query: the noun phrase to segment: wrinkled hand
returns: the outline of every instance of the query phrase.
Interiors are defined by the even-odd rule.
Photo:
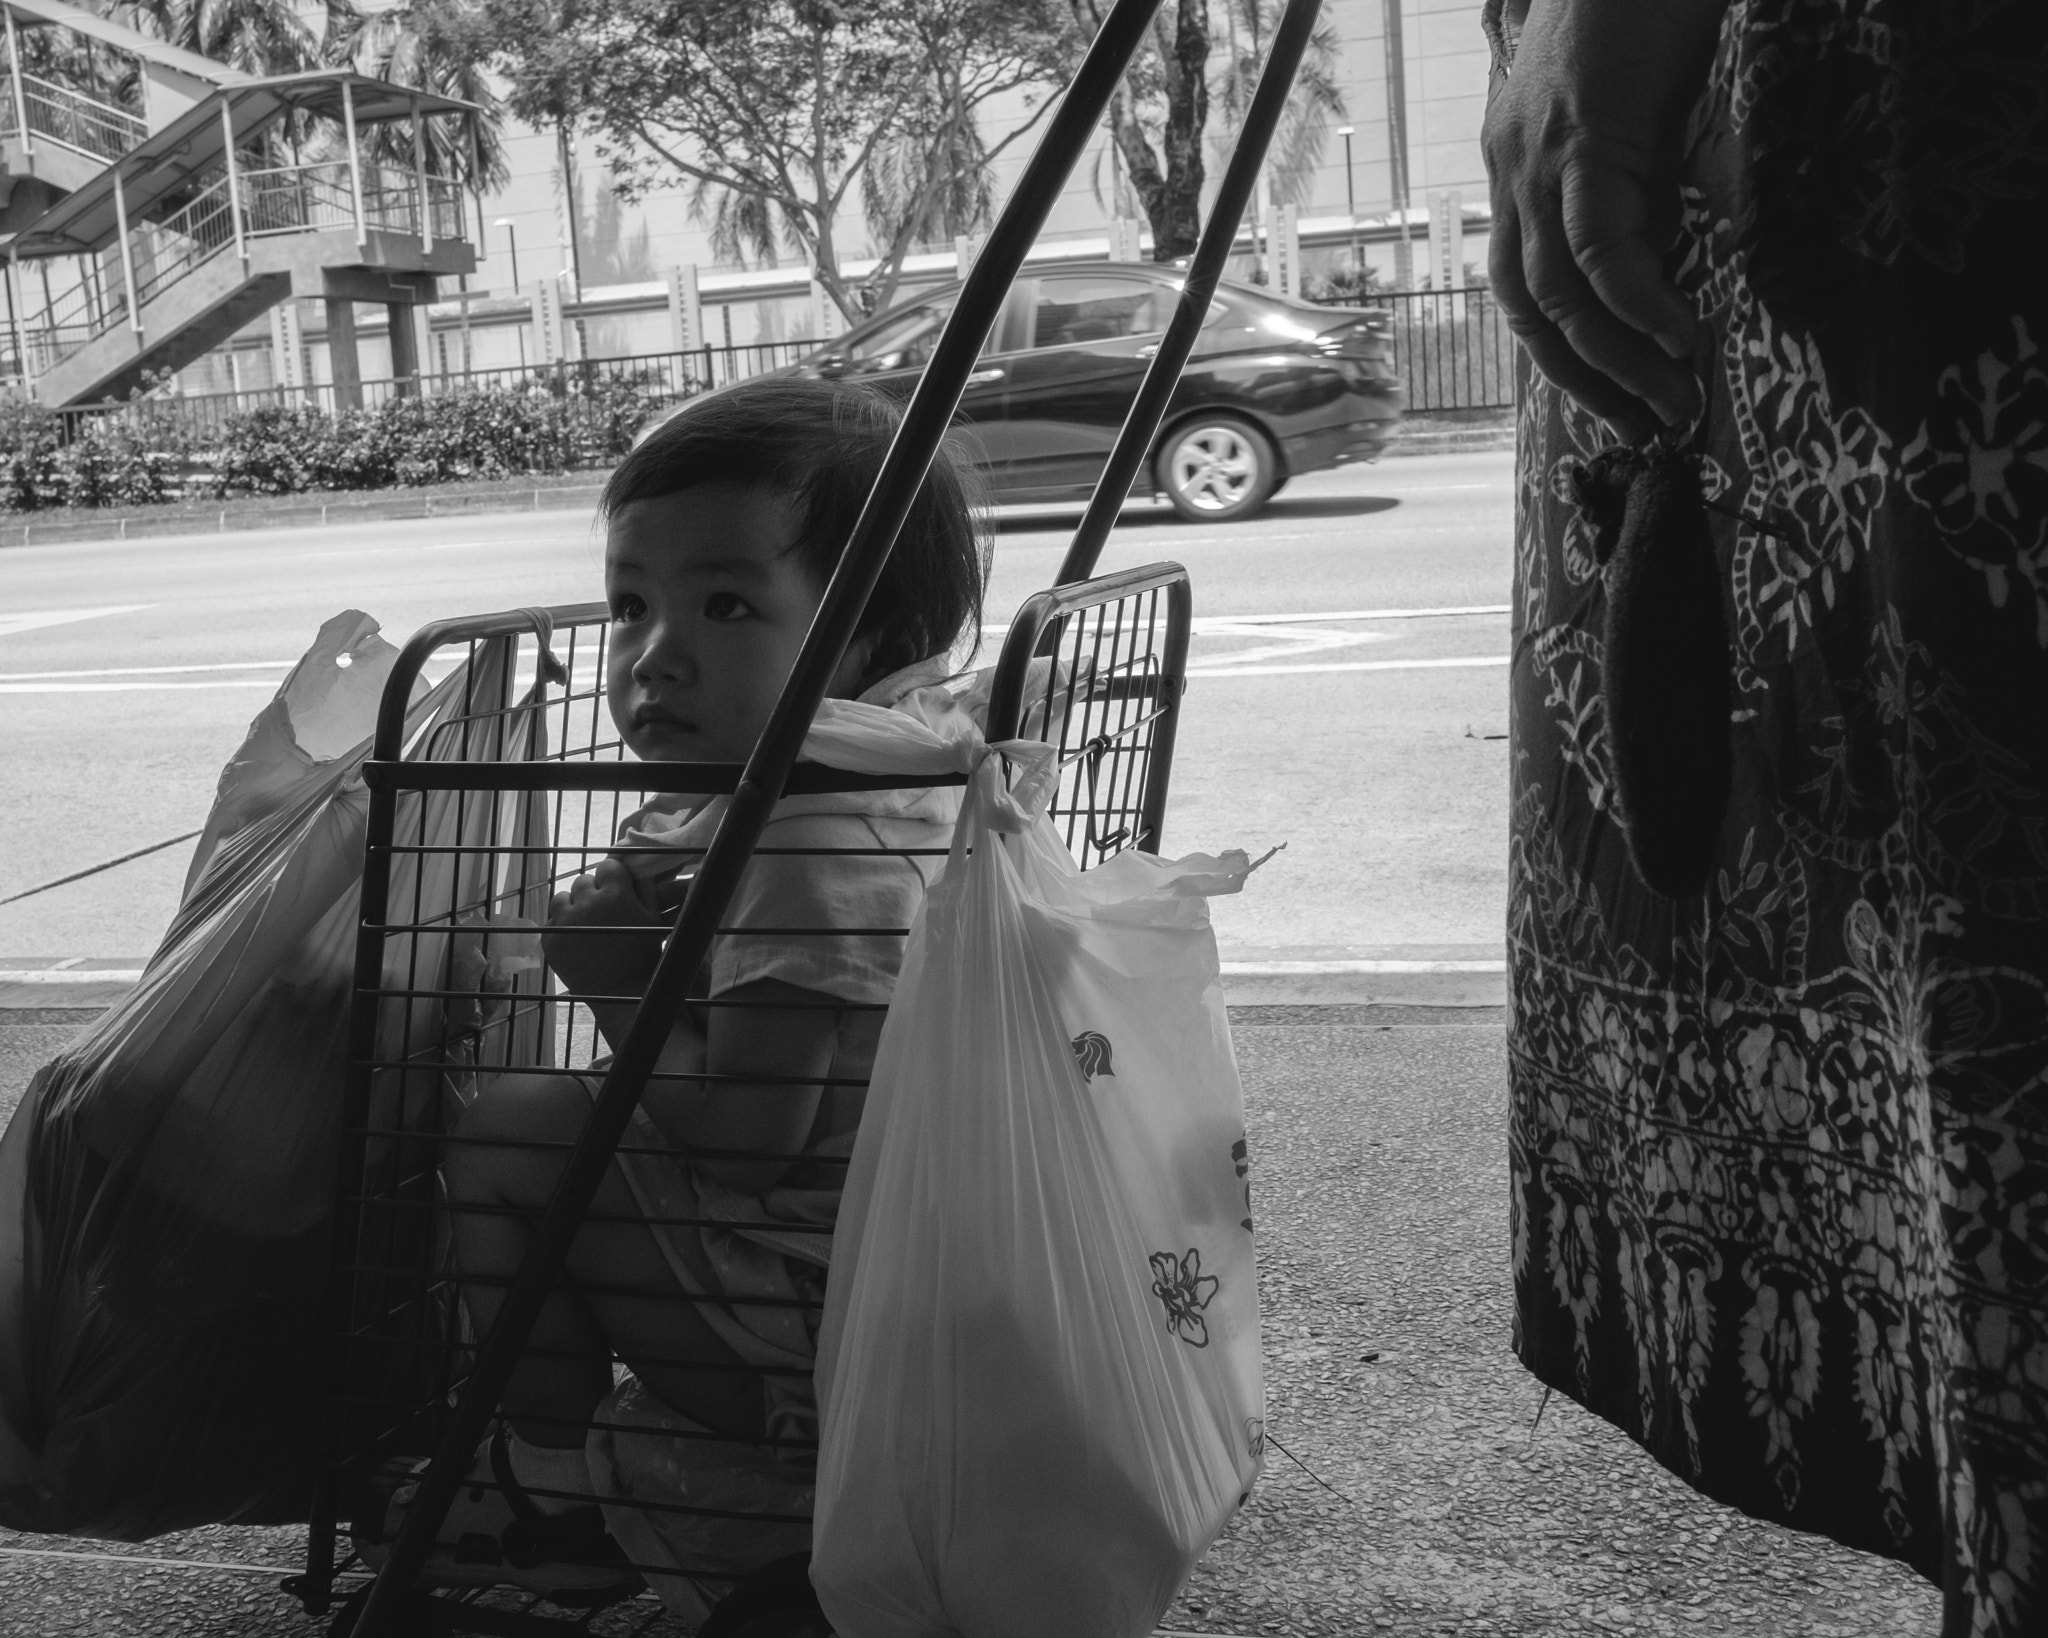
[[[618,859],[607,858],[552,899],[549,930],[542,936],[547,961],[570,994],[640,996],[658,962],[669,921],[653,912],[641,898],[631,874]],[[648,932],[565,933],[563,929],[643,926]]]
[[[1663,270],[1678,222],[1678,178],[1685,121],[1706,81],[1726,0],[1530,0],[1511,74],[1490,101],[1482,138],[1491,184],[1493,216],[1489,260],[1492,288],[1511,326],[1545,376],[1631,442],[1640,443],[1665,426],[1684,426],[1699,410],[1699,390],[1691,361],[1696,325],[1690,306]]]

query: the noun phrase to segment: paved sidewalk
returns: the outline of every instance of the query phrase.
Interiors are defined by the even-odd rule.
[[[1247,1088],[1268,1361],[1269,1425],[1278,1447],[1259,1488],[1169,1617],[1168,1628],[1189,1633],[1347,1638],[1373,1633],[1579,1638],[1596,1633],[1764,1638],[1903,1638],[1935,1629],[1939,1595],[1900,1567],[1746,1518],[1696,1497],[1611,1428],[1556,1396],[1535,1423],[1541,1392],[1510,1355],[1503,1014],[1498,1008],[1380,1004],[1321,1007],[1263,1004],[1235,1009],[1235,1034]],[[296,1563],[297,1532],[209,1529],[134,1547],[0,1535],[0,1638],[311,1638],[324,1629],[274,1586]],[[32,1069],[78,1026],[0,1014],[0,1120]]]

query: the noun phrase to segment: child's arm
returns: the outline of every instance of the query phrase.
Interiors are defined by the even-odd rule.
[[[679,1144],[710,1149],[749,1150],[787,1157],[799,1152],[812,1129],[824,1089],[817,1083],[830,1072],[838,1034],[838,999],[777,980],[761,978],[724,992],[718,1000],[748,1005],[711,1005],[702,1061],[708,1075],[739,1079],[653,1083],[643,1105],[662,1134]],[[739,1193],[756,1194],[771,1187],[791,1168],[791,1160],[703,1158],[692,1164],[708,1180]]]
[[[720,998],[751,1005],[710,1007],[708,1028],[699,1028],[693,1007],[680,1015],[658,1063],[657,1074],[744,1077],[744,1081],[652,1081],[642,1105],[663,1135],[682,1146],[792,1154],[800,1149],[814,1122],[837,1039],[838,1001],[772,978],[732,988]],[[606,859],[555,897],[543,942],[547,960],[566,990],[577,997],[642,994],[658,959],[669,922],[645,905],[628,870],[616,859]],[[693,1163],[702,1176],[739,1193],[757,1193],[771,1186],[788,1170],[791,1162],[707,1158]],[[615,1050],[631,1022],[636,1002],[588,1002],[602,1036]],[[578,932],[578,928],[641,928],[647,933]]]
[[[548,964],[569,994],[581,998],[593,996],[639,996],[644,992],[659,958],[668,922],[644,904],[626,867],[615,858],[607,858],[554,897],[542,947]],[[586,1001],[606,1042],[616,1051],[638,1005],[632,1001]],[[579,931],[587,929],[646,928],[647,932]]]

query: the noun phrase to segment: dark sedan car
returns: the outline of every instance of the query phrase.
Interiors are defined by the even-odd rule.
[[[1295,474],[1377,457],[1398,433],[1403,400],[1382,315],[1371,310],[1307,306],[1243,285],[1221,285],[1166,416],[1139,491],[1164,495],[1185,518],[1214,521],[1247,517]],[[1171,268],[1095,263],[1032,267],[1013,286],[962,398],[961,413],[978,444],[994,499],[1003,503],[1081,500],[1091,492],[1178,298],[1182,276]],[[930,290],[858,326],[793,368],[792,373],[865,381],[907,397],[960,293],[953,284]]]

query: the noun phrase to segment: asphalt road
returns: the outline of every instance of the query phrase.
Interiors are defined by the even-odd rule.
[[[1192,571],[1198,631],[1166,834],[1169,851],[1288,844],[1240,898],[1215,906],[1226,958],[1295,958],[1406,949],[1498,952],[1504,915],[1507,619],[1512,501],[1510,454],[1418,457],[1300,479],[1250,523],[1186,526],[1164,508],[1133,506],[1111,541],[1104,569],[1175,558]],[[0,550],[0,899],[200,827],[219,771],[255,713],[325,617],[349,605],[372,612],[395,642],[430,618],[600,596],[601,545],[587,514],[525,514],[128,542],[71,543]],[[190,847],[180,845],[0,908],[0,966],[9,957],[145,956],[173,911]],[[1053,575],[1075,514],[1008,514],[999,529],[988,614],[997,623]]]

